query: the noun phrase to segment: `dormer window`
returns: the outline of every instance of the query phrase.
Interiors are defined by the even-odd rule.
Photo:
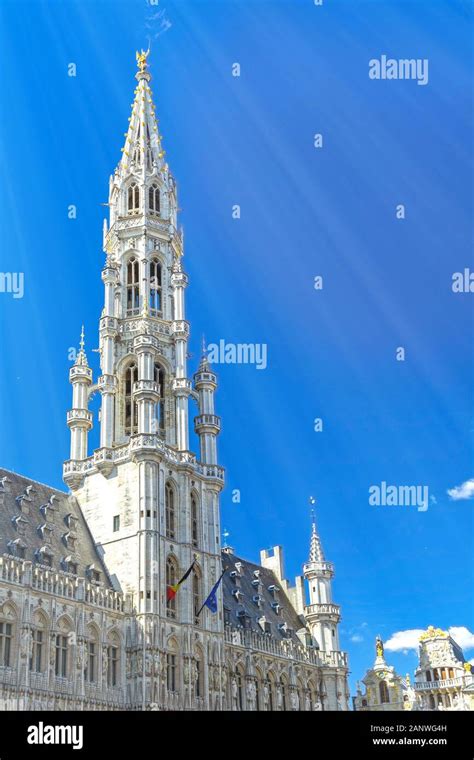
[[[68,549],[74,551],[76,546],[77,540],[76,536],[74,535],[70,532],[63,534],[63,540]]]
[[[20,536],[25,536],[26,528],[28,524],[28,520],[24,517],[22,515],[18,515],[12,519],[12,521],[15,527],[17,532]]]
[[[66,524],[69,529],[74,531],[76,529],[78,522],[78,518],[70,512],[65,518],[65,522]]]
[[[52,525],[55,521],[56,508],[53,503],[56,497],[52,497],[48,503],[41,506],[39,511],[43,516],[48,524]]]
[[[238,589],[232,589],[232,594],[236,600],[236,601],[240,601],[241,597],[242,599],[242,594],[240,590]]]
[[[36,551],[36,558],[39,563],[48,567],[48,568],[52,568],[53,562],[53,556],[49,547],[44,546]]]
[[[239,610],[238,614],[237,612],[237,617],[239,621],[239,624],[243,626],[245,628],[249,628],[250,626],[250,617],[246,611],[244,610]]]
[[[69,573],[78,576],[78,562],[75,556],[69,555],[64,558],[62,562],[63,567],[65,571]]]
[[[273,602],[271,605],[272,608],[277,616],[280,612],[280,608],[281,610],[280,604],[277,602]]]
[[[278,599],[278,595],[280,590],[279,587],[274,584],[273,584],[268,587],[268,590],[272,595],[274,599]]]
[[[11,541],[7,544],[9,552],[19,559],[25,559],[26,553],[26,544],[20,539],[16,539]]]
[[[232,570],[229,575],[231,579],[235,586],[240,587],[241,583],[241,578],[239,572],[236,570]]]
[[[52,538],[54,527],[50,524],[46,523],[38,526],[38,532],[46,543],[50,543]]]
[[[285,622],[278,624],[278,629],[282,635],[286,636],[287,634],[288,627],[286,622]]]
[[[140,193],[138,185],[134,182],[128,187],[127,196],[127,210],[129,214],[135,214],[139,213],[140,207]]]
[[[260,609],[263,605],[263,597],[259,594],[257,594],[253,596],[253,601]]]
[[[271,626],[270,622],[268,622],[264,616],[261,617],[256,619],[263,633],[270,634],[271,632]]]
[[[157,215],[160,213],[160,190],[158,185],[154,184],[149,187],[148,195],[149,207],[150,213]]]
[[[91,582],[94,583],[100,583],[101,579],[101,573],[94,565],[90,565],[87,569],[87,575]]]

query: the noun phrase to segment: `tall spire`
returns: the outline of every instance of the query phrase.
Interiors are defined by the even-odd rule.
[[[312,531],[311,536],[310,544],[309,563],[324,562],[324,557],[321,543],[319,535],[317,531],[314,507],[316,503],[315,497],[310,497],[309,502],[311,506]]]
[[[151,76],[148,69],[148,60],[149,50],[144,53],[143,49],[136,57],[138,69],[135,76],[138,82],[134,92],[135,96],[132,107],[128,130],[125,134],[125,143],[121,150],[123,154],[117,170],[122,179],[133,173],[141,173],[140,168],[150,174],[155,166],[159,172],[165,173],[168,168],[164,158],[165,154],[162,145],[162,139],[160,135],[150,86]]]

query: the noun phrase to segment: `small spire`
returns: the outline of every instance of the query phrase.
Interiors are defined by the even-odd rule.
[[[78,366],[88,366],[87,357],[84,349],[85,347],[85,334],[84,325],[82,325],[80,339],[80,349],[77,355],[75,364]]]
[[[208,351],[206,344],[205,337],[203,333],[202,337],[201,358],[199,366],[199,371],[210,371],[208,359],[207,355]]]
[[[314,507],[316,504],[316,499],[312,495],[309,499],[309,503],[311,506],[311,513],[312,529],[310,546],[309,563],[324,562],[324,558],[320,538],[317,531]]]

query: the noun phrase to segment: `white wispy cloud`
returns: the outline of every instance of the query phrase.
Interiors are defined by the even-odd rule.
[[[401,651],[406,653],[410,650],[418,650],[420,636],[424,631],[424,629],[409,629],[402,631],[396,632],[385,642],[384,646],[385,650],[394,652]]]
[[[459,627],[453,627],[449,628],[449,633],[451,636],[462,649],[474,649],[474,633],[470,632],[467,627],[461,626]]]
[[[359,643],[363,641],[364,640],[362,636],[359,634],[355,634],[350,637],[351,642],[355,643]]]
[[[466,481],[460,485],[453,488],[447,490],[448,497],[453,500],[468,500],[474,498],[474,478]]]
[[[418,650],[420,636],[426,629],[409,629],[407,630],[395,632],[384,644],[385,650],[395,652],[400,652],[407,654],[409,650]],[[453,626],[448,629],[449,634],[460,647],[464,650],[474,649],[474,635],[466,626]]]

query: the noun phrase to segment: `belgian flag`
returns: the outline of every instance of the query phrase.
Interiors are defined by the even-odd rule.
[[[195,559],[189,568],[182,577],[177,584],[171,586],[167,586],[167,601],[171,601],[175,597],[178,590],[181,585],[188,577],[192,571],[195,563]]]

